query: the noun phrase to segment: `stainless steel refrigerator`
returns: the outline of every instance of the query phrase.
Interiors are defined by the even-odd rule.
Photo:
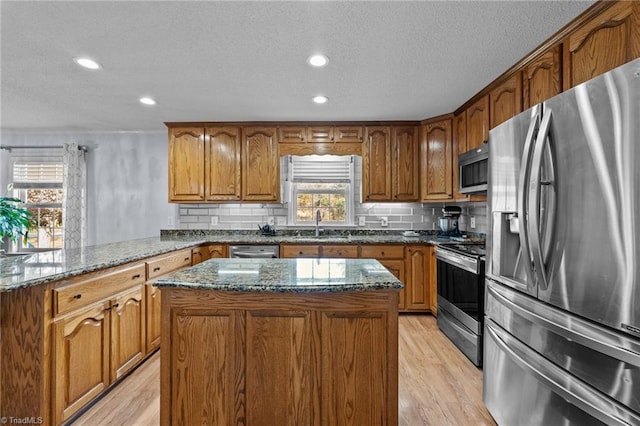
[[[484,402],[499,425],[640,424],[640,60],[636,60],[559,95],[522,113],[492,130],[489,139],[489,182],[488,186],[489,234],[487,246],[484,341]]]

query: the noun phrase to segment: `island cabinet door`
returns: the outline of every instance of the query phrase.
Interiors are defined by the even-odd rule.
[[[317,335],[311,332],[311,312],[307,311],[246,311],[246,413],[247,425],[314,425],[313,417],[317,415],[317,401],[314,383],[312,344]],[[320,342],[315,341],[316,349]]]
[[[107,387],[110,381],[109,372],[110,323],[108,311],[110,306],[110,301],[105,301],[90,306],[66,318],[53,323],[54,343],[53,370],[54,380],[53,386],[54,416],[54,424],[61,424]]]
[[[146,325],[146,353],[149,353],[160,346],[161,324],[161,303],[160,290],[152,285],[150,282],[145,285],[146,295],[146,308],[147,312]]]
[[[170,340],[163,341],[170,350],[161,350],[162,363],[168,365],[175,379],[171,380],[161,376],[161,386],[170,386],[160,392],[171,396],[161,402],[161,416],[163,425],[232,425],[249,424],[244,421],[244,363],[245,355],[243,349],[244,335],[244,316],[242,311],[222,310],[207,308],[179,308],[171,311],[167,320],[172,323]],[[162,367],[164,374],[166,368]],[[254,424],[267,424],[259,422]]]
[[[386,312],[323,312],[321,322],[322,349],[321,356],[321,390],[322,394],[321,415],[321,424],[332,425],[397,425],[397,370],[389,367],[397,364],[397,352],[388,351],[390,339],[397,339],[397,334],[391,335],[390,318]]]

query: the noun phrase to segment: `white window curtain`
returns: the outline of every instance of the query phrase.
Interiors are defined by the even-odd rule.
[[[63,197],[64,228],[64,249],[81,247],[85,246],[86,240],[86,169],[85,150],[80,148],[78,144],[71,143],[69,144],[64,144],[63,163],[64,161]]]

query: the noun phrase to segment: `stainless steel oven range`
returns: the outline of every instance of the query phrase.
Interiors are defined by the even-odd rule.
[[[467,357],[478,367],[482,367],[482,336],[484,308],[484,262],[485,248],[484,244],[455,243],[441,243],[436,247],[438,308],[437,325]]]

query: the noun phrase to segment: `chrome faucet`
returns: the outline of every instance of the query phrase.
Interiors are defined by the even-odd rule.
[[[315,229],[315,236],[318,237],[320,233],[319,224],[319,223],[321,220],[321,214],[319,208],[316,212]]]

